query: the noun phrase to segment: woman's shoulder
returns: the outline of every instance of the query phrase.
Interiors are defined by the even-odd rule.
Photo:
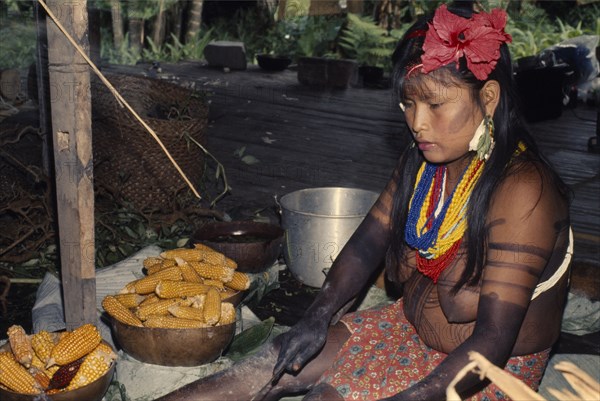
[[[538,209],[547,210],[555,213],[568,207],[564,186],[558,177],[547,164],[538,159],[530,157],[516,157],[507,168],[506,172],[498,184],[492,198],[492,205],[501,206],[505,211],[507,207],[514,212],[525,209],[531,211]]]

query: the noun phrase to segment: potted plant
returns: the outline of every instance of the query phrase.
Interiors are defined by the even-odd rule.
[[[300,83],[311,86],[330,87],[343,89],[349,85],[355,76],[357,66],[356,61],[342,58],[339,53],[335,52],[335,43],[344,19],[328,16],[314,16],[312,17],[300,17],[299,22],[299,29],[301,33],[297,39],[296,55],[298,56],[298,79]]]
[[[383,77],[385,70],[391,69],[391,57],[397,42],[400,37],[400,31],[396,30],[388,31],[378,26],[372,18],[367,16],[362,17],[348,12],[347,18],[347,22],[342,30],[337,44],[345,56],[356,60],[359,66],[359,73],[363,80],[363,84],[367,86],[374,85],[379,85]]]
[[[262,52],[256,55],[257,62],[260,67],[269,71],[280,71],[285,69],[292,63],[295,52],[296,45],[293,32],[294,27],[289,22],[284,20],[275,23],[274,27],[267,32],[265,40],[268,45],[264,48]]]

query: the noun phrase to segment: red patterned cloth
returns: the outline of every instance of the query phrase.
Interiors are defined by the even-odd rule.
[[[342,320],[352,333],[350,337],[339,352],[333,365],[323,375],[319,381],[331,385],[346,400],[376,400],[394,395],[420,381],[441,363],[447,355],[430,348],[421,341],[414,327],[409,323],[404,314],[402,299],[396,303],[379,308],[360,311],[346,315]],[[526,356],[510,357],[505,369],[536,391],[548,362],[550,349]],[[509,400],[507,396],[493,383],[469,400],[478,401]]]

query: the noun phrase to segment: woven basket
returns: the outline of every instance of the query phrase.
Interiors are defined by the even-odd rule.
[[[94,177],[97,190],[109,191],[118,201],[130,202],[136,210],[162,210],[168,212],[174,207],[173,197],[188,186],[155,140],[127,109],[121,107],[105,85],[96,80],[92,86]],[[180,86],[156,79],[124,75],[108,75],[107,79],[139,115],[156,133],[195,188],[199,190],[204,170],[204,152],[189,140],[188,135],[202,145],[206,144],[205,135],[208,113],[208,106],[204,99],[193,92]]]

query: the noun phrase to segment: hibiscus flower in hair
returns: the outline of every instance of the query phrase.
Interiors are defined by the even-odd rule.
[[[495,9],[490,13],[480,12],[469,19],[463,18],[450,12],[445,5],[441,5],[437,10],[428,28],[423,45],[422,65],[422,72],[427,73],[447,64],[454,62],[457,68],[460,58],[464,56],[466,60],[468,69],[480,80],[486,79],[495,67],[500,56],[500,45],[505,42],[509,42],[513,39],[503,31],[506,24],[506,14],[503,10]]]

